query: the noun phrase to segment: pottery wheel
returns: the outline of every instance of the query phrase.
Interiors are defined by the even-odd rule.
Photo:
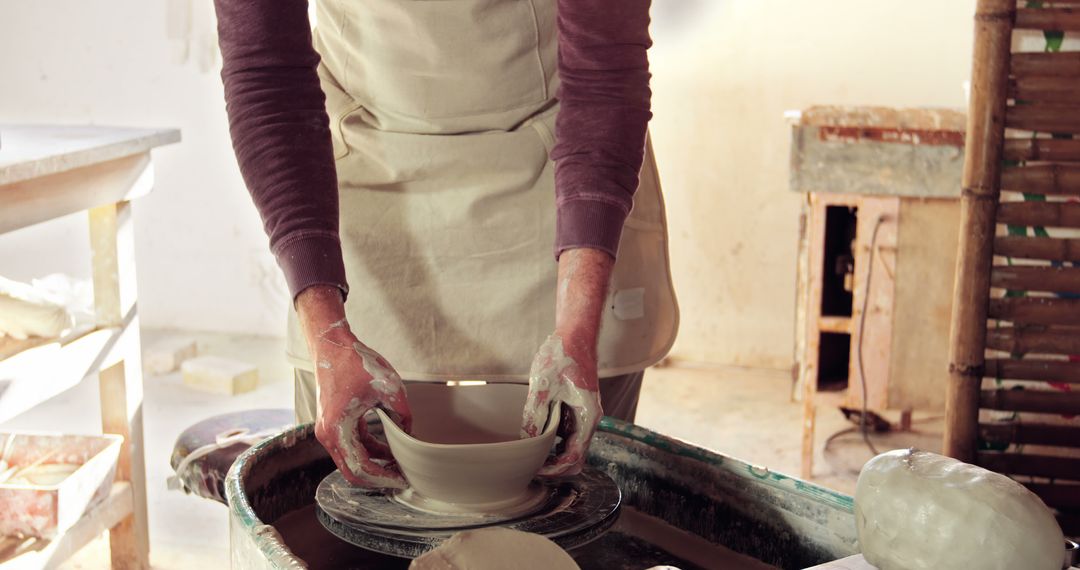
[[[417,509],[391,492],[354,487],[344,480],[339,471],[334,471],[321,482],[315,494],[318,520],[330,532],[348,543],[389,555],[414,558],[435,547],[446,538],[459,531],[490,526],[502,526],[546,536],[567,550],[583,545],[599,537],[617,521],[622,492],[606,473],[588,466],[581,474],[570,479],[534,481],[520,509],[511,509],[505,514],[479,513],[439,513]]]

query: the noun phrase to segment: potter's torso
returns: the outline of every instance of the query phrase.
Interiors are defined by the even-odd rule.
[[[354,333],[393,363],[403,378],[422,380],[476,379],[526,381],[532,355],[554,328],[556,268],[552,253],[555,233],[554,166],[548,156],[555,141],[557,41],[554,0],[345,0],[319,2],[315,44],[323,59],[319,70],[331,123],[339,182],[340,230],[350,291],[346,308]],[[633,211],[624,229],[599,345],[601,377],[639,370],[663,357],[674,339],[678,315],[669,277],[663,204],[651,151],[647,152]],[[289,355],[295,365],[311,369],[295,315],[290,314]]]

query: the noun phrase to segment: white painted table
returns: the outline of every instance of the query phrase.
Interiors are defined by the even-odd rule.
[[[0,366],[16,362],[21,368],[48,371],[35,378],[37,389],[16,392],[33,395],[14,406],[0,406],[0,422],[36,404],[96,373],[100,381],[102,431],[125,437],[112,493],[72,528],[55,539],[0,552],[0,568],[53,568],[105,530],[109,530],[112,568],[150,568],[142,426],[142,378],[130,201],[149,192],[154,184],[150,149],[180,141],[180,132],[173,129],[0,125],[0,234],[84,210],[89,214],[95,314],[94,325],[58,339],[37,339],[0,345]],[[71,369],[73,377],[55,379],[53,372],[58,362]]]

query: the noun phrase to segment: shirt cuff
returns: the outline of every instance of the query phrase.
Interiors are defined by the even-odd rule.
[[[274,251],[278,263],[284,273],[286,281],[293,299],[306,288],[316,285],[337,286],[345,297],[348,291],[340,240],[336,235],[328,233],[304,234],[284,241]]]
[[[604,251],[613,257],[617,256],[618,248],[624,223],[628,215],[623,207],[603,201],[585,198],[580,198],[565,201],[557,207],[555,255],[557,260],[564,250],[579,248],[592,248]]]

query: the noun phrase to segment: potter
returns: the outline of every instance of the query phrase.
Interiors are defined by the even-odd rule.
[[[299,421],[315,421],[316,434],[350,483],[371,487],[400,488],[407,484],[387,448],[369,435],[362,419],[377,408],[408,432],[415,419],[403,381],[480,380],[529,384],[529,395],[516,411],[518,432],[531,437],[543,432],[551,402],[560,402],[565,421],[552,421],[566,445],[540,471],[549,477],[579,473],[601,413],[632,421],[643,370],[665,355],[675,336],[677,312],[669,275],[663,203],[646,135],[650,112],[647,0],[459,0],[431,3],[355,0],[314,3],[319,24],[312,33],[302,0],[216,0],[227,106],[238,161],[294,300],[287,352],[296,369],[296,408]],[[617,311],[610,299],[628,289],[641,294],[634,311]]]

